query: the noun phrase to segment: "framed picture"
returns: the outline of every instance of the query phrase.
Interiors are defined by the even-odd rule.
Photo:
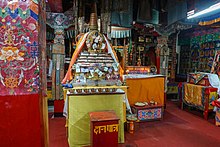
[[[138,38],[138,42],[144,42],[144,37],[143,36],[139,36]]]
[[[152,39],[148,37],[149,38],[144,39],[146,40],[146,43],[151,43],[152,41]]]
[[[138,46],[138,51],[144,51],[144,46]]]

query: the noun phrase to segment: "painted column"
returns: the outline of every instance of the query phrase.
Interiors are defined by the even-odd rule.
[[[160,74],[160,49],[161,48],[157,47],[155,53],[156,51],[156,64],[157,70],[157,74]]]
[[[165,76],[164,93],[164,108],[166,108],[166,94],[167,90],[168,76],[168,62],[169,50],[167,42],[168,40],[168,36],[159,36],[161,37],[157,37],[157,43],[158,41],[156,52],[156,63],[158,71],[158,73],[163,75]]]
[[[41,81],[45,81],[45,69],[44,65],[45,59],[45,28],[45,23],[46,17],[44,17],[46,5],[44,0],[1,0],[0,3],[0,116],[0,146],[5,147],[11,146],[34,147],[41,147],[48,146],[47,133],[47,119],[47,109],[43,94],[45,86]]]
[[[64,37],[64,29],[57,29],[55,30],[55,34],[54,43],[52,49],[52,60],[53,64],[52,77],[52,95],[54,99],[58,100],[63,98],[62,95],[62,88],[60,84],[60,82],[64,76],[64,70],[65,54]]]
[[[69,14],[57,13],[47,13],[47,24],[54,29],[55,36],[53,45],[52,50],[52,60],[53,64],[52,79],[52,95],[53,99],[58,100],[63,99],[63,93],[61,83],[61,81],[64,77],[64,71],[65,53],[64,34],[64,29],[66,29],[72,25],[73,23],[73,14],[67,13]]]
[[[168,63],[169,49],[167,43],[168,37],[166,36],[159,36],[161,37],[157,37],[157,42],[158,42],[156,51],[157,61],[157,67],[159,70],[158,74],[159,73],[162,74],[166,76],[167,76],[168,67]]]

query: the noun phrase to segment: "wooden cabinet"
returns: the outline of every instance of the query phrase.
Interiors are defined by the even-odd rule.
[[[134,28],[132,31],[132,47],[130,51],[129,49],[128,56],[128,66],[145,66],[156,65],[156,57],[155,48],[157,44],[157,41],[156,36],[153,35],[150,31],[151,31],[150,28],[145,28]]]
[[[91,143],[91,147],[117,147],[118,145],[118,138],[119,122],[119,118],[114,111],[99,111],[97,112],[91,112],[89,113],[90,119],[90,123]]]

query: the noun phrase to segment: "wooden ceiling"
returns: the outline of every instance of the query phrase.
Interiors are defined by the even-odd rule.
[[[47,0],[47,11],[55,13],[63,13],[73,7],[73,0]]]

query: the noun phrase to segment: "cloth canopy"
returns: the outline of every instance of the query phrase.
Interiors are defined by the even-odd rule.
[[[131,29],[130,28],[120,27],[112,26],[111,29],[111,38],[126,38],[131,37]]]
[[[75,32],[75,30],[68,30],[66,31],[65,32],[65,39],[69,39],[74,38]]]

